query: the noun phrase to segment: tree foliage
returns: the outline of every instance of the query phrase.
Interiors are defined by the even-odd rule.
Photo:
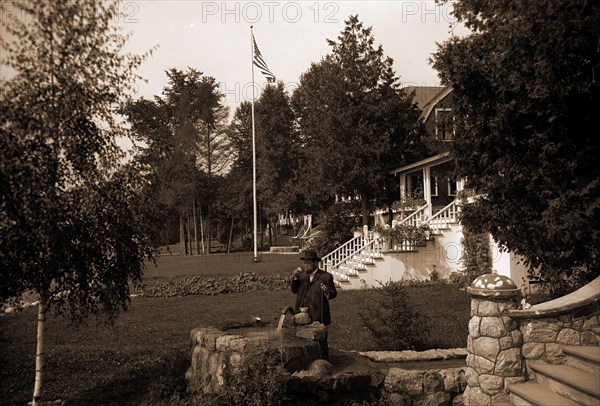
[[[178,213],[182,227],[186,224],[187,218],[196,206],[204,208],[204,213],[210,212],[211,205],[218,194],[216,176],[224,173],[230,165],[231,149],[226,130],[227,110],[222,104],[222,97],[215,79],[193,68],[184,71],[173,68],[167,71],[168,85],[164,88],[162,97],[156,95],[153,100],[141,98],[129,104],[126,111],[132,126],[132,133],[135,139],[141,142],[135,158],[143,167],[148,180],[147,188],[154,193],[156,203],[164,213],[174,210]],[[181,233],[182,240],[186,239],[184,229]]]
[[[319,233],[308,241],[307,249],[313,249],[324,255],[334,250],[346,242],[353,238],[353,230],[358,229],[362,229],[362,219],[360,215],[360,208],[357,201],[351,200],[352,201],[339,202],[330,206],[321,213],[318,218],[319,228]]]
[[[220,200],[226,208],[230,215],[235,217],[239,222],[252,225],[253,219],[252,180],[252,137],[251,106],[250,102],[244,101],[237,108],[228,129],[229,137],[232,143],[233,161],[231,168],[225,178],[226,186],[222,190],[221,196]],[[237,193],[230,193],[233,189]]]
[[[137,77],[132,71],[143,61],[143,56],[122,54],[127,40],[111,23],[119,17],[118,4],[113,2],[13,2],[15,13],[7,15],[7,36],[1,39],[2,68],[10,67],[15,75],[1,82],[0,113],[0,267],[0,301],[30,290],[39,294],[35,382],[33,394],[33,406],[40,401],[43,378],[45,321],[48,310],[66,314],[72,321],[79,322],[91,315],[103,316],[110,322],[129,304],[130,282],[140,282],[144,267],[144,259],[153,257],[148,235],[147,217],[139,195],[140,183],[137,173],[120,163],[124,155],[116,143],[116,137],[126,135],[117,118]]]
[[[363,216],[365,222],[369,201],[378,195],[383,188],[385,173],[390,169],[398,166],[414,153],[419,145],[417,130],[419,112],[409,95],[399,89],[399,81],[394,72],[392,59],[384,55],[382,46],[375,46],[371,27],[366,29],[356,16],[351,16],[346,22],[346,26],[336,40],[327,40],[333,50],[301,76],[300,84],[293,96],[293,106],[295,110],[305,152],[300,166],[302,171],[299,182],[310,204],[315,208],[329,205],[333,196],[361,196]]]
[[[469,286],[478,276],[490,273],[492,273],[492,259],[489,234],[478,230],[472,230],[466,225],[463,229],[463,235],[461,242],[462,253],[461,257],[462,273],[465,277],[465,287]]]
[[[255,105],[257,150],[257,171],[258,187],[261,205],[266,212],[271,216],[288,211],[293,202],[293,176],[297,168],[298,150],[298,138],[294,126],[294,114],[291,108],[290,98],[285,90],[283,81],[276,84],[265,87]]]
[[[3,41],[3,64],[15,70],[15,76],[2,82],[0,155],[0,177],[2,185],[0,196],[0,267],[0,300],[30,289],[48,297],[48,305],[77,319],[103,312],[112,319],[128,303],[129,279],[139,280],[143,270],[143,259],[151,254],[145,234],[145,218],[139,207],[135,175],[119,164],[122,153],[116,143],[116,137],[125,134],[115,117],[137,77],[132,73],[144,57],[121,54],[127,38],[109,24],[119,14],[116,3],[90,3],[58,2],[50,4],[20,2],[12,4],[20,11],[10,16],[6,28],[11,36]]]
[[[294,117],[289,96],[285,90],[283,81],[276,84],[266,86],[255,103],[255,137],[258,216],[263,226],[276,220],[276,215],[286,213],[298,207],[294,178],[298,165],[298,137],[294,125]],[[229,127],[229,136],[232,142],[235,160],[227,177],[228,184],[227,193],[222,196],[236,219],[242,220],[249,225],[253,223],[252,178],[253,165],[252,148],[252,106],[250,102],[242,102],[236,111]],[[237,194],[231,194],[230,190],[237,190]]]
[[[457,135],[454,150],[458,175],[467,179],[467,186],[479,193],[475,203],[464,208],[463,221],[473,228],[491,232],[495,240],[511,251],[524,256],[532,267],[539,268],[542,279],[557,293],[580,286],[600,273],[600,259],[598,255],[600,215],[600,193],[597,134],[600,127],[600,51],[600,4],[596,2],[562,1],[537,2],[517,1],[482,2],[475,0],[463,0],[454,4],[455,16],[474,32],[463,38],[452,38],[439,48],[433,59],[433,64],[445,82],[453,86],[458,120],[462,129]]]

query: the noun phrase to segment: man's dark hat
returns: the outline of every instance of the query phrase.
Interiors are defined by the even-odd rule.
[[[300,259],[306,261],[312,261],[310,260],[316,261],[320,261],[321,259],[314,250],[306,250]]]

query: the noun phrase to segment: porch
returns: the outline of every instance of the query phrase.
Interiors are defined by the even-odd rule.
[[[464,180],[454,178],[454,164],[449,152],[444,152],[439,154],[411,164],[396,169],[390,173],[399,176],[400,190],[400,205],[395,211],[396,219],[403,222],[408,217],[414,217],[413,222],[418,223],[438,217],[440,212],[449,211],[452,218],[456,220],[456,198],[459,192],[464,189]],[[375,224],[386,224],[386,217],[384,213],[377,212]],[[430,226],[436,226],[429,221]]]

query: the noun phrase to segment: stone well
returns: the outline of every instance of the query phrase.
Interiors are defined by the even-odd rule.
[[[251,357],[262,357],[269,362],[273,361],[272,350],[276,350],[288,374],[286,380],[286,391],[288,396],[305,405],[354,403],[359,404],[383,401],[391,405],[462,405],[462,394],[466,386],[464,360],[466,349],[432,350],[421,353],[413,351],[389,352],[353,352],[335,351],[327,357],[328,361],[322,360],[322,345],[326,336],[326,328],[318,322],[310,325],[279,330],[271,327],[249,327],[223,331],[212,327],[203,327],[192,330],[192,354],[191,365],[186,374],[189,390],[196,395],[213,395],[226,394],[229,386],[228,377],[235,376],[236,368]],[[317,369],[320,363],[328,367],[323,370]]]
[[[298,327],[294,329],[278,329],[271,327],[250,327],[234,329],[223,331],[213,327],[200,327],[191,331],[192,347],[191,365],[186,374],[189,390],[198,394],[218,394],[227,387],[226,377],[228,372],[235,373],[236,369],[242,362],[250,357],[266,357],[267,352],[276,350],[280,356],[284,367],[290,373],[307,369],[313,360],[321,359],[321,343],[326,337],[326,328],[318,322],[310,325]]]

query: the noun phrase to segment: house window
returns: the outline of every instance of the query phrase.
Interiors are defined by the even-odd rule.
[[[438,179],[438,177],[436,176],[431,176],[430,179],[430,185],[431,195],[432,197],[436,197],[439,196]]]
[[[457,194],[457,184],[456,179],[452,178],[449,178],[448,181],[448,195],[451,196],[456,196]]]
[[[452,109],[448,108],[439,108],[435,110],[435,126],[436,139],[444,141],[448,141],[453,140],[455,131],[454,124],[454,118],[452,113]]]

